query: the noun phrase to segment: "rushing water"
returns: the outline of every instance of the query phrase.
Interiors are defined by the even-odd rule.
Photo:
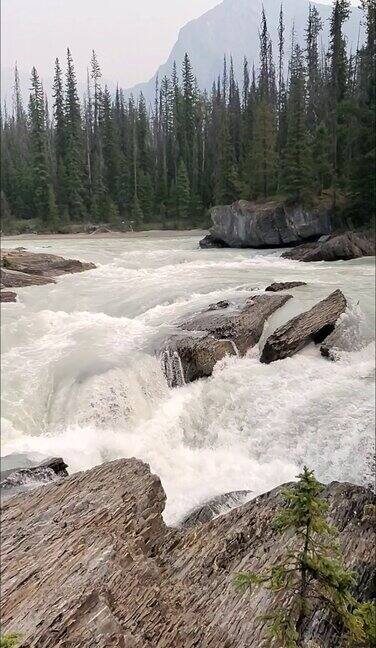
[[[369,479],[374,417],[374,259],[369,258],[348,262],[306,264],[280,259],[280,251],[230,250],[199,250],[197,236],[135,239],[52,239],[7,241],[7,246],[23,245],[32,251],[49,252],[96,262],[97,270],[59,278],[56,285],[18,289],[19,303],[5,305],[2,310],[2,455],[14,452],[62,455],[74,472],[110,459],[135,456],[149,462],[152,470],[160,476],[167,494],[166,521],[173,524],[188,510],[206,498],[234,489],[249,489],[257,494],[294,477],[304,462],[314,469],[321,480],[341,479],[361,483]],[[260,344],[275,327],[310,306],[340,287],[351,303],[344,325],[354,350],[342,353],[337,363],[323,359],[313,345],[294,357],[268,365],[259,363],[259,348],[252,349],[244,359],[230,357],[217,365],[212,378],[171,390],[167,386],[156,354],[164,339],[174,330],[176,320],[222,299],[242,300],[273,281],[304,280],[309,285],[292,290],[293,298],[268,321]]]

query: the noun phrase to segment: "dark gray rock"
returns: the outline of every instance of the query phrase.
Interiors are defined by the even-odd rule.
[[[208,310],[220,310],[228,308],[230,306],[230,302],[226,300],[225,300],[209,305]]]
[[[12,468],[1,473],[0,493],[3,500],[20,492],[27,491],[60,478],[68,476],[67,465],[62,458],[51,458],[38,464],[22,468]]]
[[[17,300],[17,294],[11,291],[7,291],[1,290],[0,293],[0,302],[8,303],[11,302],[16,302]]]
[[[277,282],[273,283],[266,288],[265,290],[268,292],[276,292],[301,286],[306,285],[307,285],[306,282],[298,281],[295,281],[291,282]]]
[[[375,247],[374,234],[370,233],[365,233],[345,232],[345,233],[331,236],[326,240],[299,246],[282,254],[283,258],[308,262],[327,261],[348,260],[375,255]]]
[[[277,360],[292,356],[311,342],[320,343],[324,341],[334,330],[337,321],[345,310],[347,305],[346,299],[340,290],[336,290],[325,299],[321,301],[308,311],[295,317],[279,328],[268,338],[266,342],[260,358],[261,362],[268,364]]]
[[[229,247],[224,241],[218,238],[213,236],[212,234],[208,234],[199,242],[199,246],[204,249],[211,248],[220,248]]]
[[[329,209],[317,209],[307,210],[300,206],[287,206],[282,203],[271,202],[261,204],[240,200],[231,205],[214,207],[211,212],[213,224],[211,235],[214,239],[224,241],[229,247],[253,247],[257,248],[282,247],[295,244],[309,240],[315,240],[324,234],[331,233],[331,221]]]
[[[220,495],[206,502],[192,510],[185,516],[180,525],[184,529],[190,528],[208,522],[220,515],[224,514],[241,505],[251,498],[252,492],[247,490],[242,490],[238,491],[234,491]]]
[[[242,356],[259,341],[266,319],[286,303],[292,296],[286,295],[261,294],[256,295],[239,305],[230,305],[224,309],[208,309],[180,323],[179,327],[183,332],[168,339],[161,355],[162,364],[169,386],[174,387],[202,378],[210,377],[216,363],[227,355],[237,355]]]

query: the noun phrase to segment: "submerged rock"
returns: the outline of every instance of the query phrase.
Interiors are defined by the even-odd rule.
[[[251,491],[243,490],[226,493],[218,496],[200,505],[187,514],[183,519],[180,526],[185,529],[208,522],[220,515],[224,514],[245,503],[246,499],[250,499]]]
[[[337,235],[333,235],[318,242],[299,246],[282,254],[283,259],[284,258],[306,262],[327,261],[348,260],[375,255],[375,242],[373,233],[364,233],[347,232]]]
[[[293,355],[312,341],[317,344],[323,342],[334,330],[336,322],[346,309],[347,303],[343,294],[340,290],[336,290],[325,299],[321,301],[308,311],[295,317],[279,328],[267,339],[261,355],[261,362],[269,364],[274,361],[289,357]]]
[[[241,305],[237,306],[213,309],[213,306],[183,322],[178,326],[183,332],[170,338],[162,352],[162,364],[169,386],[174,387],[202,378],[210,376],[216,363],[227,355],[237,355],[242,356],[259,341],[266,319],[290,299],[291,295],[271,295],[262,294],[254,296]]]
[[[290,533],[280,535],[271,524],[281,503],[281,487],[259,497],[205,524],[188,530],[167,528],[162,517],[166,497],[158,477],[152,475],[146,465],[136,459],[121,459],[72,476],[60,482],[11,498],[2,506],[2,590],[1,605],[2,633],[17,631],[21,636],[19,648],[28,646],[98,648],[122,647],[159,648],[258,648],[269,645],[267,623],[260,617],[275,607],[287,605],[287,598],[283,591],[266,595],[262,587],[242,596],[232,585],[236,572],[270,568],[295,542]],[[337,526],[345,564],[360,576],[355,596],[368,596],[374,578],[374,528],[369,511],[375,501],[372,493],[363,487],[333,482],[324,489],[329,506],[329,520]],[[305,638],[324,646],[333,646],[345,639],[317,608],[307,625]]]
[[[17,294],[11,291],[7,291],[1,290],[0,293],[0,302],[8,303],[11,302],[16,302],[17,300]]]
[[[95,264],[72,259],[66,259],[56,255],[40,253],[35,253],[21,250],[7,250],[2,252],[2,264],[4,268],[22,273],[33,275],[39,275],[45,277],[52,277],[64,274],[80,272],[96,268]]]
[[[331,232],[331,223],[330,212],[327,208],[307,210],[300,206],[288,206],[282,203],[273,202],[265,203],[256,203],[240,200],[230,205],[214,207],[211,212],[213,224],[211,231],[211,240],[220,241],[231,247],[253,247],[257,248],[274,247],[282,247],[316,239],[323,235]]]
[[[306,282],[298,281],[294,281],[290,282],[277,282],[273,283],[264,289],[268,292],[276,292],[301,286],[306,285],[307,285]]]
[[[0,494],[2,498],[12,496],[19,492],[31,489],[55,480],[59,478],[68,476],[67,465],[62,458],[51,458],[35,465],[30,465],[20,468],[12,468],[1,472]]]

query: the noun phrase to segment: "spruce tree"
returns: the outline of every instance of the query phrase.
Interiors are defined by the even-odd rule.
[[[191,197],[190,196],[190,189],[188,173],[185,164],[183,160],[180,160],[179,166],[176,187],[176,213],[179,219],[186,219],[189,215],[189,209]]]
[[[349,643],[359,646],[367,646],[371,635],[372,617],[376,608],[369,604],[359,604],[354,597],[353,590],[356,584],[355,574],[343,567],[339,545],[336,539],[336,529],[327,522],[328,502],[322,498],[323,487],[316,479],[313,472],[305,467],[295,486],[284,490],[282,494],[285,506],[281,508],[274,521],[274,529],[280,533],[294,534],[291,549],[287,543],[286,552],[281,561],[262,573],[241,573],[236,576],[235,585],[242,592],[257,586],[262,586],[274,592],[284,592],[287,600],[282,607],[273,610],[263,618],[269,623],[269,635],[283,648],[297,648],[305,646],[305,634],[314,613],[319,609],[330,616],[334,624],[347,635]]]
[[[64,113],[65,117],[66,139],[64,159],[65,173],[65,201],[71,218],[75,220],[82,220],[85,214],[84,197],[83,164],[82,128],[81,111],[77,91],[77,85],[72,56],[68,48],[67,55],[66,87]]]

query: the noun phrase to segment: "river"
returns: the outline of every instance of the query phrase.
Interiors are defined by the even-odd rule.
[[[2,455],[15,452],[36,456],[63,456],[71,472],[86,469],[110,459],[135,456],[149,463],[153,472],[159,475],[167,495],[165,520],[174,524],[190,509],[207,498],[230,490],[249,489],[256,495],[293,478],[305,462],[322,481],[341,480],[363,483],[370,480],[372,444],[374,435],[374,258],[346,262],[305,264],[281,259],[279,250],[198,250],[199,236],[190,235],[182,237],[120,238],[55,238],[6,240],[6,247],[25,246],[28,250],[54,253],[97,263],[97,270],[58,278],[56,285],[18,289],[19,303],[2,306]],[[179,319],[222,299],[242,301],[273,281],[305,280],[309,285],[292,290],[293,298],[269,320],[260,343],[280,324],[340,288],[351,303],[345,324],[353,351],[343,352],[337,362],[326,361],[313,345],[291,358],[268,365],[260,364],[258,346],[242,359],[230,357],[217,365],[212,378],[171,390],[167,387],[156,353]]]

